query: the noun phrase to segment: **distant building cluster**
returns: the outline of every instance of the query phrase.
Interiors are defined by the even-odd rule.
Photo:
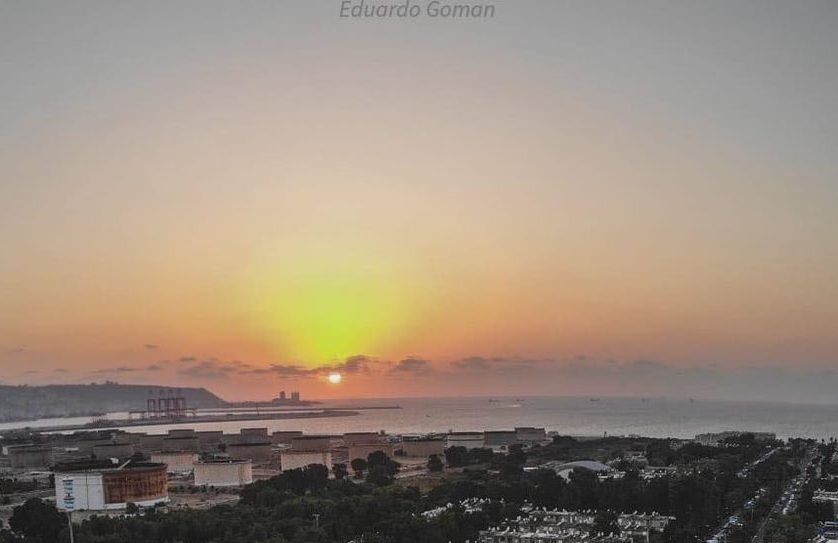
[[[468,498],[460,501],[457,505],[466,515],[483,511],[485,506],[493,502],[493,500],[488,498]],[[429,519],[438,517],[444,513],[454,508],[456,504],[451,503],[422,512],[422,516]]]
[[[528,427],[480,432],[450,432],[446,434],[390,435],[380,432],[351,432],[340,435],[305,435],[300,431],[281,430],[270,433],[266,427],[241,428],[237,434],[227,434],[220,430],[197,430],[190,428],[172,428],[165,434],[103,430],[81,431],[69,434],[30,434],[27,439],[12,437],[1,440],[0,469],[18,473],[54,473],[56,504],[76,510],[107,510],[123,508],[129,503],[145,506],[157,506],[168,502],[167,483],[203,487],[240,487],[281,472],[319,464],[333,471],[336,464],[350,465],[354,459],[367,459],[371,454],[381,453],[390,458],[398,457],[408,469],[423,469],[432,455],[443,459],[446,448],[461,447],[468,449],[488,448],[497,451],[505,451],[515,445],[529,446],[550,441],[544,428]],[[299,401],[299,394],[294,392],[288,397],[283,391],[277,400]],[[180,409],[180,405],[165,398],[163,405]],[[155,397],[155,417],[161,403]]]
[[[838,516],[838,491],[829,491],[822,489],[818,489],[813,493],[812,501],[816,503],[825,503],[830,505],[833,509],[833,515]]]
[[[838,542],[838,522],[833,521],[821,522],[817,529],[817,536],[810,543],[834,543]]]
[[[700,444],[710,446],[718,446],[728,439],[741,437],[745,435],[752,435],[756,441],[760,441],[767,442],[776,440],[776,434],[768,432],[754,432],[732,431],[724,431],[722,432],[705,433],[696,435],[694,441]]]
[[[273,403],[280,404],[294,404],[301,403],[301,399],[300,392],[296,391],[292,391],[289,396],[284,390],[280,392],[278,397],[274,398]]]
[[[507,522],[501,526],[481,531],[478,543],[627,543],[637,540],[648,540],[651,533],[663,531],[674,518],[654,513],[650,514],[636,513],[616,515],[615,529],[609,533],[596,533],[594,529],[598,511],[577,511],[532,509],[526,515]]]

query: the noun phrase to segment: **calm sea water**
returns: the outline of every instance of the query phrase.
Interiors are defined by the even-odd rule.
[[[838,436],[838,406],[830,406],[688,400],[604,398],[594,401],[589,398],[555,397],[530,397],[526,398],[498,398],[491,402],[486,398],[431,398],[326,401],[322,407],[341,407],[399,405],[402,409],[361,411],[359,416],[333,418],[167,425],[125,428],[130,431],[165,433],[171,428],[184,426],[199,429],[219,429],[235,434],[242,427],[268,427],[269,431],[282,430],[301,430],[307,433],[335,433],[384,430],[394,433],[411,433],[500,429],[510,429],[516,426],[540,426],[564,434],[589,436],[638,434],[643,436],[689,438],[699,433],[728,430],[773,431],[780,437],[803,437],[826,438]],[[26,424],[32,427],[82,422],[87,419],[42,420]],[[126,414],[112,414],[108,418],[123,418]],[[0,425],[1,429],[21,424]]]

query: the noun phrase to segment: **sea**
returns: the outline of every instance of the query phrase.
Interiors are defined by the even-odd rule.
[[[523,426],[535,426],[564,435],[579,436],[622,436],[637,435],[653,437],[694,438],[695,434],[733,430],[775,433],[779,438],[802,437],[825,439],[838,436],[838,406],[655,398],[523,397],[463,397],[459,398],[425,398],[332,400],[314,406],[318,408],[352,408],[395,406],[399,409],[361,409],[358,415],[344,417],[200,423],[183,422],[163,425],[131,426],[126,431],[162,434],[173,428],[193,427],[197,430],[220,430],[236,434],[242,427],[267,427],[270,432],[281,430],[300,430],[309,434],[334,434],[363,431],[383,431],[399,434],[418,434],[434,432],[500,430]],[[42,419],[25,423],[0,424],[0,430],[24,426],[32,428],[89,422],[91,418],[70,418]],[[127,419],[127,413],[110,413],[106,418],[114,421]]]

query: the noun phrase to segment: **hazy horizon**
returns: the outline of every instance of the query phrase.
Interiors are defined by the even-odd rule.
[[[283,389],[321,398],[373,397],[378,394],[648,396],[838,403],[838,32],[838,4],[743,1],[608,3],[498,0],[494,18],[476,20],[341,20],[339,1],[187,2],[1,3],[0,13],[0,195],[0,384],[85,383],[104,380],[205,387],[230,400],[270,398]]]

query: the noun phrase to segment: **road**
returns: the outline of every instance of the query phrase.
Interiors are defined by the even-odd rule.
[[[769,521],[784,510],[794,498],[796,492],[805,484],[806,474],[806,469],[811,463],[817,447],[812,446],[807,452],[801,460],[798,466],[800,474],[790,481],[776,501],[769,512],[763,520],[752,540],[752,543],[764,543],[766,533]]]

